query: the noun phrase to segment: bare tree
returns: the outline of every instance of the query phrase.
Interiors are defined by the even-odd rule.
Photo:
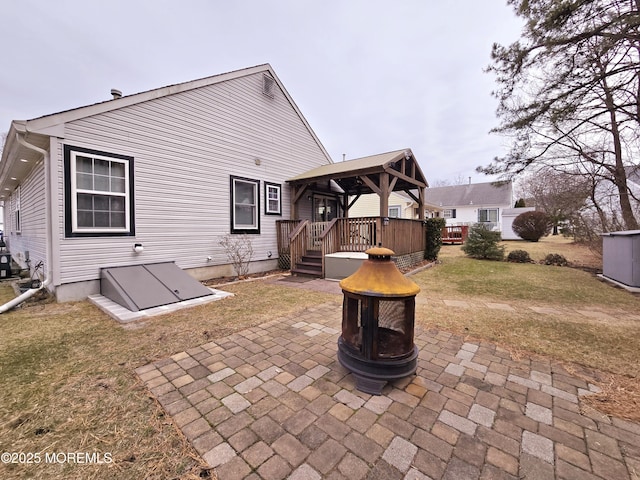
[[[237,279],[248,275],[250,263],[253,255],[253,246],[251,237],[245,234],[239,235],[226,234],[219,241],[219,245],[222,246],[226,254],[236,273]]]
[[[8,132],[4,132],[0,133],[0,156],[1,156],[3,151],[7,136],[8,136]]]
[[[571,223],[579,213],[588,208],[588,202],[591,192],[591,183],[588,178],[577,173],[572,175],[564,172],[554,170],[550,168],[543,168],[525,176],[519,183],[522,197],[532,200],[536,208],[546,214],[552,222],[553,228],[553,235],[557,235],[559,226],[565,222]]]

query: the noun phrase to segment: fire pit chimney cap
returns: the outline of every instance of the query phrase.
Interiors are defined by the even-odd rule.
[[[369,257],[356,272],[340,281],[340,286],[343,291],[361,295],[377,297],[408,297],[417,295],[420,290],[419,286],[402,274],[391,259],[394,252],[388,248],[376,247],[370,249],[365,252]]]
[[[388,259],[396,253],[392,250],[384,247],[372,247],[364,252],[368,255],[370,259],[382,258],[383,259]]]

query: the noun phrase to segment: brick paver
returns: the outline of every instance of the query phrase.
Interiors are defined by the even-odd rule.
[[[581,397],[599,391],[595,381],[575,377],[559,365],[543,359],[512,359],[505,350],[485,342],[470,342],[450,333],[416,328],[415,341],[420,351],[416,375],[387,385],[379,397],[359,392],[351,375],[338,362],[336,356],[341,317],[340,305],[318,305],[292,317],[280,318],[138,368],[136,373],[200,454],[222,480],[237,478],[258,479],[284,478],[317,480],[322,478],[451,479],[637,479],[640,467],[640,425],[580,409]],[[541,307],[533,311],[545,315],[558,313]],[[452,308],[469,309],[469,305],[450,303]],[[487,308],[507,309],[506,305],[486,304]]]

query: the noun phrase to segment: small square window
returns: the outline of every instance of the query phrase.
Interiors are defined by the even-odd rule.
[[[270,215],[282,215],[281,185],[279,184],[265,182],[265,214]]]

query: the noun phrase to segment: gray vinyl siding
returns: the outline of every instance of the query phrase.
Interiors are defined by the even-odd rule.
[[[12,256],[23,268],[27,267],[25,252],[29,252],[30,266],[34,267],[41,261],[46,264],[46,221],[44,164],[40,161],[34,168],[30,174],[20,186],[20,206],[21,228],[20,234],[14,231],[14,220],[13,216],[16,192],[14,192],[9,202],[11,206],[8,212],[7,219],[12,227],[6,238],[7,243]],[[43,268],[42,273],[47,270]]]
[[[230,175],[260,180],[260,235],[252,235],[254,253],[253,260],[267,260],[269,251],[277,257],[275,220],[290,218],[290,192],[285,180],[329,161],[284,94],[278,89],[274,99],[262,95],[262,73],[259,73],[142,103],[68,123],[65,128],[65,139],[60,141],[57,156],[59,168],[60,256],[60,283],[98,279],[101,267],[174,260],[182,268],[203,267],[230,263],[217,241],[230,230]],[[62,143],[69,145],[134,157],[135,221],[136,237],[64,238],[63,162]],[[282,216],[264,215],[264,182],[282,184]],[[133,243],[142,243],[145,251],[139,255],[133,252]]]

